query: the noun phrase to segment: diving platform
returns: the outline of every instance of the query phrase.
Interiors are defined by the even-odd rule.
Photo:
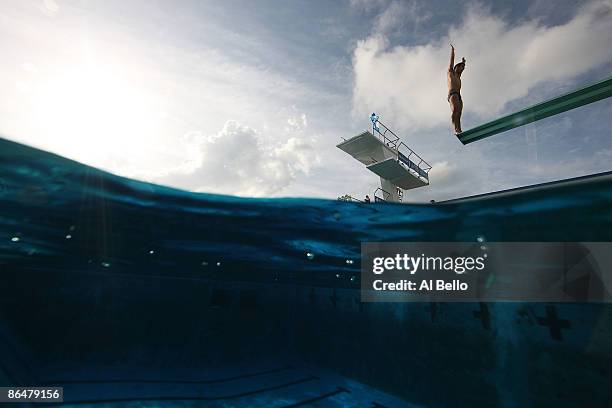
[[[404,164],[394,158],[389,158],[382,161],[366,166],[366,168],[376,174],[380,177],[388,180],[393,184],[405,190],[409,190],[414,188],[426,186],[428,183],[427,179],[416,176],[415,174],[407,170]]]
[[[380,177],[383,191],[388,192],[384,201],[400,202],[403,193],[396,189],[408,190],[429,185],[429,173],[431,166],[417,154],[400,140],[400,138],[376,118],[373,122],[372,131],[365,131],[340,143],[336,146],[360,162],[369,170]]]
[[[576,108],[604,99],[608,98],[612,96],[612,77],[577,90],[530,107],[463,132],[457,135],[458,139],[465,145],[530,123]]]

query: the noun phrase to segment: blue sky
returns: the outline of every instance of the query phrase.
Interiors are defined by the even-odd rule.
[[[608,0],[585,2],[516,1],[482,2],[364,0],[328,1],[72,1],[50,0],[40,1],[0,2],[0,45],[4,51],[0,69],[0,133],[7,138],[33,145],[121,175],[192,190],[251,196],[308,196],[334,198],[347,193],[360,197],[378,187],[378,178],[335,147],[342,137],[349,137],[367,128],[369,112],[374,111],[433,166],[430,186],[405,193],[408,201],[438,200],[611,170],[612,148],[610,125],[612,102],[604,101],[464,147],[452,135],[445,86],[445,70],[448,63],[449,41],[468,62],[464,76],[464,129],[612,74],[612,2]]]

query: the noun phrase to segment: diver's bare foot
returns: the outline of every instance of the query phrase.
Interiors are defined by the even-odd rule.
[[[462,131],[460,128],[459,130],[455,130],[455,135],[458,135],[462,133]]]

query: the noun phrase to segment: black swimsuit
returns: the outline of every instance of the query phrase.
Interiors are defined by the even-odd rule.
[[[449,92],[448,96],[447,101],[450,102],[450,99],[453,94],[457,95],[459,99],[459,101],[462,101],[461,96],[459,92],[460,91],[453,90]]]

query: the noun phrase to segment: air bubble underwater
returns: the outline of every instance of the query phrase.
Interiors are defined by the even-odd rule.
[[[68,229],[69,231],[70,232],[65,235],[65,239],[69,240],[73,238],[72,233],[73,232],[77,229],[76,228],[74,225],[70,225]]]
[[[315,256],[313,253],[309,252],[308,253],[307,251],[306,256],[308,260],[313,260]]]

